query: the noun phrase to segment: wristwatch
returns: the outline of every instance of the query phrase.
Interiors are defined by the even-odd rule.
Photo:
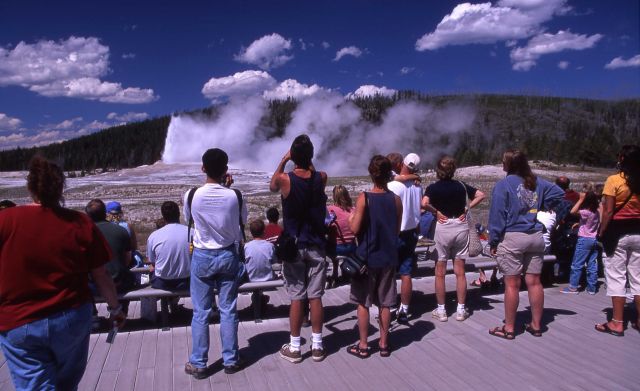
[[[118,315],[123,313],[123,309],[122,305],[119,305],[115,308],[114,308],[107,306],[107,311],[109,312],[110,316],[114,317]]]

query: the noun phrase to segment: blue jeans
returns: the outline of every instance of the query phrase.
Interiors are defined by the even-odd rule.
[[[576,289],[578,288],[583,266],[586,264],[587,274],[587,290],[595,293],[597,284],[597,266],[598,246],[595,238],[578,237],[573,258],[571,267],[569,284],[571,288]]]
[[[8,331],[0,332],[0,345],[8,364],[13,382],[16,390],[76,390],[84,372],[87,363],[92,310],[92,306],[89,302],[76,308],[61,311],[46,318],[31,322]]]
[[[244,265],[240,261],[234,244],[226,248],[214,250],[194,249],[191,264],[191,277],[190,292],[193,306],[192,331],[192,353],[189,360],[195,367],[202,368],[207,367],[209,344],[209,320],[212,309],[212,302],[214,298],[214,289],[218,290],[219,299],[218,304],[220,315],[220,335],[222,350],[223,365],[228,366],[236,364],[238,360],[238,317],[236,308],[239,283],[244,272]]]

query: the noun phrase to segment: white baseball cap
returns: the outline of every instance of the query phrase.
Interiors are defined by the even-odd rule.
[[[410,153],[405,156],[403,163],[406,166],[413,172],[417,171],[420,163],[420,157],[416,154],[414,153]]]

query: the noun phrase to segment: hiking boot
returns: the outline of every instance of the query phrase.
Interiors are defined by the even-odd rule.
[[[456,320],[459,321],[463,321],[469,317],[469,313],[465,307],[464,309],[458,310],[457,309],[456,316]]]
[[[312,357],[313,361],[318,362],[323,361],[326,357],[326,352],[324,348],[320,348],[316,349],[312,349],[311,352]]]
[[[402,324],[408,324],[409,321],[407,313],[400,309],[399,309],[396,314],[396,319],[397,323]]]
[[[284,344],[281,348],[279,354],[280,352],[280,357],[292,363],[300,363],[302,360],[301,350],[294,351],[291,351],[290,346],[290,344]]]
[[[447,315],[446,310],[441,310],[437,308],[432,311],[432,317],[437,319],[441,322],[445,322],[448,320],[448,316]]]
[[[208,375],[206,366],[205,368],[201,368],[195,367],[192,363],[188,362],[185,365],[185,373],[192,376],[196,379],[203,379],[207,377]]]

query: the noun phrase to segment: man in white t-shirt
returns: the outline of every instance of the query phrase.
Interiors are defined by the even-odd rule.
[[[191,281],[190,292],[193,305],[192,332],[192,351],[189,361],[185,366],[185,372],[199,379],[209,376],[207,369],[209,342],[209,318],[214,297],[214,288],[218,290],[218,304],[220,315],[220,333],[224,371],[228,374],[234,373],[242,369],[243,363],[239,362],[238,339],[237,290],[244,271],[244,264],[241,263],[238,249],[242,239],[240,224],[246,222],[247,214],[246,205],[239,193],[224,186],[227,182],[228,156],[222,149],[214,148],[206,151],[202,157],[202,170],[206,175],[206,183],[195,191],[190,203],[188,191],[184,197],[184,215],[193,217],[195,231],[193,241],[194,250],[191,261]]]
[[[418,231],[420,219],[420,206],[422,195],[422,190],[420,186],[415,184],[415,180],[407,180],[402,182],[395,180],[388,183],[389,190],[399,196],[402,202],[403,208],[401,227],[398,243],[398,270],[401,280],[401,303],[396,314],[396,318],[399,323],[407,323],[412,292],[412,281],[411,276],[415,261],[415,250],[418,238]],[[393,153],[387,156],[392,164],[393,170],[403,176],[417,173],[420,162],[419,155],[410,152],[403,160],[401,155]]]
[[[151,281],[151,286],[157,289],[173,291],[189,290],[189,282],[191,257],[189,253],[188,230],[187,226],[180,224],[180,212],[178,204],[172,201],[165,201],[161,207],[161,212],[165,225],[151,234],[147,241],[147,259],[155,267]]]

